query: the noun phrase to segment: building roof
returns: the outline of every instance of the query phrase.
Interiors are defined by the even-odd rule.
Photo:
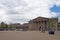
[[[49,18],[42,17],[38,17],[34,19],[29,21],[29,22],[36,21],[47,21],[48,19]]]

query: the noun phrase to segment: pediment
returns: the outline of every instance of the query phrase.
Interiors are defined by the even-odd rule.
[[[38,17],[32,20],[35,21],[41,21],[48,20],[48,18],[42,17]]]

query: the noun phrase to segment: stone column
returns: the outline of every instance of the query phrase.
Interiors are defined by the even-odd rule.
[[[37,32],[37,22],[35,22],[35,29]]]
[[[35,27],[36,31],[38,31],[39,23],[40,22],[36,22]]]
[[[43,22],[42,20],[41,24],[42,28],[41,26],[41,31],[43,31]]]
[[[38,23],[38,25],[37,28],[38,26],[37,30],[39,30],[39,20]]]
[[[43,21],[43,31],[45,31],[45,21]]]
[[[42,32],[46,31],[45,30],[45,21],[43,21],[42,24],[43,25],[42,28]]]
[[[46,24],[46,20],[45,22],[45,31],[47,27]]]
[[[42,23],[43,22],[39,21],[39,25],[38,30],[41,31],[42,29]]]
[[[33,30],[35,30],[35,21],[33,25]]]
[[[36,22],[36,30],[38,30],[38,22]]]
[[[45,26],[46,24],[46,30],[48,30],[48,21],[44,21],[46,22]]]
[[[40,21],[40,25],[41,27],[40,32],[42,29],[42,21]]]
[[[35,21],[34,30],[36,30],[36,23]]]

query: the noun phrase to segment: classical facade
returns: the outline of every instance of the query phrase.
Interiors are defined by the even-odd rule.
[[[49,25],[49,21],[53,19],[54,19],[54,24],[53,22],[54,26],[54,29],[57,30],[57,28],[58,18],[46,18],[42,17],[38,17],[34,19],[29,21],[29,30],[34,30],[38,31],[43,30],[48,30],[52,27]]]

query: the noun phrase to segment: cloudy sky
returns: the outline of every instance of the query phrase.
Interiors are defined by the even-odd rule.
[[[0,0],[0,22],[4,21],[6,23],[17,23],[15,22],[20,23],[25,23],[34,18],[38,17],[38,16],[50,18],[53,17],[58,17],[60,20],[60,15],[59,17],[60,13],[60,0]]]

